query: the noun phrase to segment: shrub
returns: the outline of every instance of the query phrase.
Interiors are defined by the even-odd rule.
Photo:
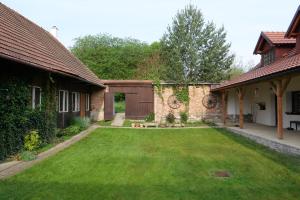
[[[153,122],[155,117],[154,113],[151,113],[147,115],[144,119],[146,122]]]
[[[78,117],[74,117],[76,118],[73,118],[71,122],[71,126],[76,126],[80,128],[80,130],[84,130],[87,129],[90,124],[90,119],[86,117],[84,118]]]
[[[166,121],[169,123],[173,124],[175,121],[175,117],[173,113],[171,112],[169,112],[166,117]]]
[[[76,125],[72,125],[68,127],[63,130],[63,134],[61,135],[67,135],[72,136],[78,134],[82,130],[80,126]]]
[[[180,119],[181,123],[187,123],[188,117],[187,113],[185,112],[181,112],[180,115]]]
[[[40,136],[39,136],[37,131],[35,130],[30,131],[25,137],[24,142],[24,148],[29,151],[32,151],[38,148],[41,143],[40,138]]]
[[[30,161],[36,159],[36,154],[34,152],[28,151],[24,151],[20,153],[20,156],[21,160],[28,161]]]

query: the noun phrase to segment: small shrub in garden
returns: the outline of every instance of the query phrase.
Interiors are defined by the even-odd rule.
[[[73,126],[77,126],[80,127],[81,130],[85,130],[90,124],[90,119],[86,117],[84,118],[79,117],[75,117],[71,122],[72,127]]]
[[[181,112],[180,115],[180,119],[181,123],[187,123],[188,117],[187,113],[185,112]]]
[[[20,153],[20,156],[21,160],[26,161],[30,161],[36,159],[36,155],[35,152],[29,151],[24,151]]]
[[[82,130],[80,126],[76,125],[72,125],[68,127],[63,130],[64,134],[63,132],[63,135],[68,135],[70,136],[78,134]]]
[[[36,130],[32,130],[34,131],[30,131],[25,137],[24,142],[24,148],[29,151],[32,151],[38,148],[41,143],[40,138],[40,136],[39,136],[37,131]]]
[[[171,112],[170,111],[166,117],[166,121],[169,123],[173,124],[175,121],[175,117],[173,113]]]
[[[147,115],[144,120],[147,122],[153,122],[155,117],[154,113],[151,113]]]

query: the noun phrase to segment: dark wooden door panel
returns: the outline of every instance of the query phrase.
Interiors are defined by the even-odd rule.
[[[113,118],[113,113],[114,107],[113,109],[114,103],[114,97],[112,93],[105,93],[104,98],[104,119],[107,120],[112,120]]]

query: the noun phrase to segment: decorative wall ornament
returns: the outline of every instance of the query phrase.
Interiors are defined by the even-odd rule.
[[[177,109],[180,108],[181,104],[181,102],[177,99],[176,95],[171,95],[170,97],[169,95],[167,102],[168,102],[168,106],[173,109]]]
[[[212,94],[207,94],[209,95],[205,95],[202,100],[202,103],[204,107],[208,109],[212,109],[216,107],[217,103],[217,96],[216,96]]]

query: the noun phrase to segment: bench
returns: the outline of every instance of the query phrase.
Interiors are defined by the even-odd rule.
[[[145,128],[151,127],[155,127],[158,128],[158,123],[145,123],[143,124]]]
[[[295,124],[296,130],[298,130],[298,125],[300,125],[300,121],[290,121],[290,129],[292,129],[292,125]]]

